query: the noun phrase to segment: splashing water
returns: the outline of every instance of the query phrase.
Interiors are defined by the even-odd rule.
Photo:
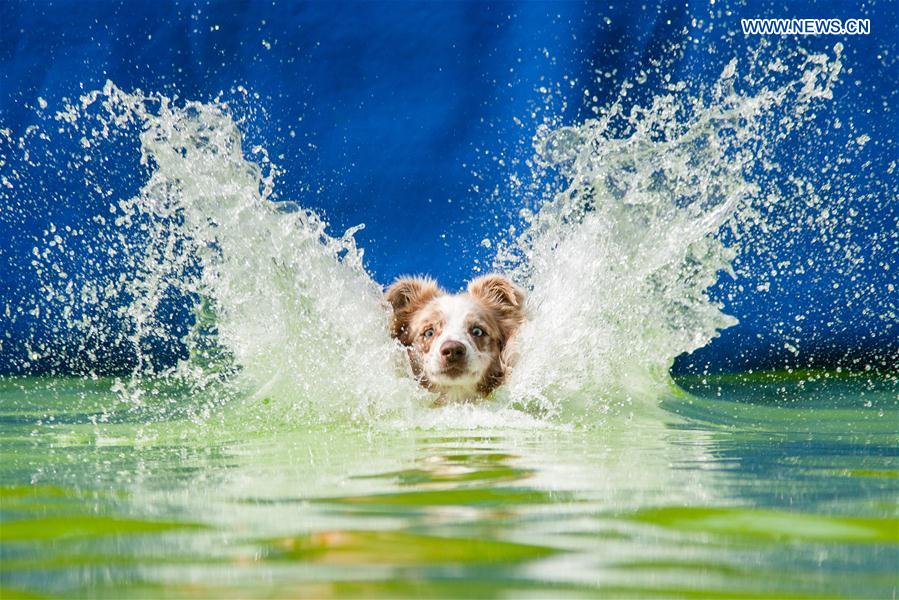
[[[132,299],[126,309],[129,322],[128,341],[140,350],[142,339],[165,329],[163,298],[172,291],[197,301],[196,323],[187,341],[192,357],[165,374],[203,387],[239,366],[239,378],[228,382],[245,395],[247,404],[269,403],[271,399],[302,398],[276,407],[282,420],[297,412],[302,420],[343,416],[362,420],[404,409],[421,394],[397,366],[403,356],[387,335],[387,315],[379,287],[366,275],[351,229],[338,239],[328,235],[320,218],[292,203],[270,201],[276,172],[262,153],[262,167],[246,159],[238,126],[222,104],[189,102],[178,108],[167,97],[125,93],[109,82],[102,91],[87,95],[59,117],[75,126],[95,103],[101,103],[102,111],[96,118],[107,136],[111,125],[140,123],[141,164],[150,167],[150,177],[136,196],[120,204],[120,227],[138,223],[147,230],[146,245],[134,247],[135,275],[124,283],[124,294]],[[138,377],[121,389],[139,402],[144,389]],[[139,376],[152,366],[142,361],[135,372]]]
[[[568,185],[529,218],[525,231],[501,251],[496,265],[509,270],[531,290],[532,319],[521,329],[520,361],[506,389],[511,404],[544,414],[603,411],[636,397],[653,398],[670,382],[668,371],[675,356],[701,348],[725,328],[737,323],[706,295],[722,271],[732,274],[731,262],[737,252],[715,235],[728,223],[734,226],[753,217],[752,206],[762,190],[750,175],[780,139],[806,120],[809,103],[829,96],[841,68],[838,47],[835,61],[818,54],[806,58],[801,81],[746,96],[735,91],[736,60],[727,65],[706,103],[677,86],[673,93],[655,98],[650,107],[624,111],[619,103],[582,125],[542,130],[536,138],[537,155],[543,166],[559,169]],[[774,109],[778,109],[778,135],[768,126]]]
[[[176,381],[219,398],[224,390],[275,419],[406,419],[430,403],[405,372],[403,353],[387,335],[387,312],[379,287],[366,272],[351,229],[339,237],[329,236],[321,218],[293,203],[272,201],[277,170],[260,147],[246,155],[239,126],[223,101],[178,103],[164,96],[126,93],[110,83],[57,114],[57,119],[83,135],[82,146],[92,149],[139,130],[140,162],[147,175],[136,196],[113,203],[114,221],[107,247],[118,245],[127,275],[81,281],[76,290],[57,264],[66,242],[53,231],[53,244],[34,250],[44,284],[42,304],[46,315],[58,311],[68,328],[81,332],[82,345],[131,345],[139,358],[132,378],[118,385],[124,399],[138,406],[160,390],[146,381]],[[797,82],[747,95],[734,90],[736,63],[729,64],[706,101],[681,89],[626,112],[618,103],[582,125],[539,130],[535,143],[540,167],[561,172],[564,188],[535,208],[523,233],[501,247],[495,264],[529,288],[531,318],[520,334],[520,361],[504,391],[482,408],[506,423],[520,415],[522,426],[532,426],[534,418],[602,411],[636,396],[655,397],[675,356],[704,346],[721,329],[736,323],[706,293],[722,271],[728,271],[735,251],[716,236],[726,224],[735,232],[757,217],[752,202],[765,193],[751,175],[778,141],[769,124],[775,119],[781,132],[803,124],[810,103],[829,96],[840,70],[839,47],[835,61],[818,55],[807,57]],[[173,298],[196,306],[192,330],[173,334],[187,345],[191,356],[162,372],[149,361],[148,342],[169,332]],[[443,421],[430,410],[419,424],[426,427],[453,421],[480,422],[486,413],[471,417],[469,408],[450,407]],[[100,320],[118,298],[126,300],[117,314],[127,327]]]

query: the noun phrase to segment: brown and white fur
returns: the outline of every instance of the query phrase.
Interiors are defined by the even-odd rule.
[[[394,310],[390,333],[406,348],[413,373],[423,387],[439,394],[441,402],[472,400],[486,396],[503,383],[514,359],[513,338],[525,318],[524,291],[501,275],[487,275],[472,280],[464,293],[448,294],[430,278],[408,277],[398,279],[387,289],[386,298]]]

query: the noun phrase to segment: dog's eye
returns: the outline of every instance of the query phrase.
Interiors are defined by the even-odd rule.
[[[471,328],[471,334],[475,337],[481,337],[485,335],[485,332],[479,327],[476,326]]]
[[[429,338],[433,337],[434,333],[433,329],[428,329],[423,332],[423,337],[428,338]]]

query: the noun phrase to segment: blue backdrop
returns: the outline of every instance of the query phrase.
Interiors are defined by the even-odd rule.
[[[358,236],[369,270],[382,284],[403,273],[432,273],[448,287],[460,287],[492,254],[479,243],[517,219],[504,184],[516,161],[526,158],[546,89],[558,91],[552,112],[569,123],[589,116],[582,89],[588,84],[601,106],[615,100],[621,83],[660,59],[671,60],[670,45],[679,42],[685,51],[670,64],[673,79],[715,81],[731,57],[746,58],[761,41],[739,32],[740,17],[865,17],[872,20],[869,36],[782,38],[777,43],[823,51],[842,41],[848,73],[830,112],[873,138],[849,169],[866,170],[853,193],[872,198],[863,215],[845,226],[882,240],[852,281],[837,270],[800,278],[784,276],[763,293],[750,281],[722,282],[715,291],[742,322],[708,347],[678,362],[679,369],[738,369],[785,364],[891,363],[898,346],[892,293],[885,292],[895,279],[897,246],[896,180],[897,86],[899,79],[897,6],[890,2],[748,3],[737,8],[701,1],[562,3],[253,2],[249,1],[185,2],[5,1],[0,4],[0,125],[16,139],[35,121],[40,97],[53,112],[63,101],[112,81],[125,90],[136,88],[205,101],[242,86],[259,97],[250,103],[261,108],[247,125],[248,142],[263,144],[283,171],[277,192],[325,215],[336,233],[361,222],[367,226]],[[34,315],[9,318],[35,289],[30,253],[47,224],[82,223],[92,212],[73,193],[71,202],[48,202],[63,184],[41,179],[0,205],[0,304],[1,334],[0,372],[19,372],[29,336],[49,338],[60,333]],[[833,161],[820,137],[844,135],[825,129],[801,149],[784,148],[782,160]],[[802,329],[790,329],[788,338],[802,347],[801,360],[784,348],[785,331],[798,313],[805,316]],[[795,261],[818,251],[812,239],[789,249]],[[66,366],[66,359],[31,364],[32,371]]]

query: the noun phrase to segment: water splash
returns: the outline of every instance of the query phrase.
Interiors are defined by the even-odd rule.
[[[378,415],[405,411],[421,394],[401,369],[402,354],[387,334],[387,314],[380,288],[366,273],[351,229],[338,238],[328,235],[323,220],[292,202],[271,202],[276,171],[261,148],[254,149],[256,163],[245,155],[240,130],[226,104],[189,102],[179,106],[166,97],[124,92],[109,82],[103,90],[90,93],[57,117],[82,130],[87,120],[96,138],[106,138],[136,125],[140,131],[140,162],[150,175],[136,196],[117,204],[117,228],[137,228],[144,233],[140,242],[126,244],[131,269],[128,279],[114,281],[112,294],[130,299],[122,309],[129,328],[103,332],[110,340],[132,344],[140,358],[131,379],[118,386],[131,402],[140,404],[146,394],[146,375],[159,375],[202,389],[225,380],[247,406],[281,419],[347,418],[364,421]],[[171,369],[158,374],[145,350],[145,339],[171,331],[163,305],[171,295],[195,303],[194,325],[186,339],[190,356]],[[225,387],[213,386],[214,393],[221,395]]]
[[[838,46],[835,60],[821,55],[805,56],[797,79],[782,86],[740,93],[735,87],[737,63],[730,63],[705,99],[678,85],[645,107],[624,108],[620,101],[578,126],[542,128],[535,137],[539,178],[545,170],[557,170],[563,183],[558,192],[541,198],[522,233],[500,247],[496,264],[529,288],[532,315],[520,336],[520,361],[505,389],[473,417],[470,410],[424,411],[430,400],[406,375],[402,352],[387,334],[387,312],[379,287],[366,272],[351,229],[338,237],[329,236],[322,218],[292,202],[273,202],[277,170],[261,147],[245,148],[239,122],[224,101],[180,103],[165,96],[123,91],[112,84],[84,96],[55,116],[89,153],[138,135],[141,181],[137,192],[121,201],[103,185],[103,174],[81,164],[100,204],[108,206],[105,236],[91,242],[53,230],[45,247],[35,249],[35,266],[45,283],[35,309],[62,320],[83,347],[129,346],[138,357],[131,376],[115,386],[126,403],[137,406],[152,404],[173,384],[183,397],[185,386],[201,400],[192,405],[192,414],[208,417],[215,404],[227,399],[266,424],[323,420],[416,422],[425,427],[512,419],[530,428],[534,417],[566,419],[574,412],[596,415],[635,397],[656,398],[675,356],[701,347],[734,321],[706,293],[722,272],[729,272],[735,251],[720,233],[745,230],[760,219],[755,203],[769,193],[754,174],[765,162],[782,134],[806,122],[812,103],[828,98],[841,68]],[[91,253],[106,254],[120,267],[114,275],[87,276],[76,282],[61,266],[79,242]],[[186,344],[189,353],[175,367],[161,369],[151,359],[160,337],[165,344]],[[194,306],[190,331],[172,327],[172,305]]]
[[[736,60],[727,65],[706,101],[682,85],[673,85],[671,93],[655,97],[650,106],[624,110],[620,102],[580,125],[541,130],[534,141],[540,167],[559,170],[564,188],[538,207],[536,214],[525,212],[528,227],[502,249],[496,263],[529,287],[532,317],[520,334],[520,361],[506,390],[510,404],[545,414],[603,411],[636,397],[655,399],[670,381],[668,371],[676,355],[703,347],[723,329],[737,323],[706,293],[724,271],[731,274],[736,249],[718,236],[725,224],[737,229],[757,216],[752,207],[767,191],[755,174],[779,141],[808,119],[811,103],[829,97],[841,68],[838,45],[835,60],[822,55],[808,55],[800,68],[801,78],[783,86],[747,94],[736,91]]]

